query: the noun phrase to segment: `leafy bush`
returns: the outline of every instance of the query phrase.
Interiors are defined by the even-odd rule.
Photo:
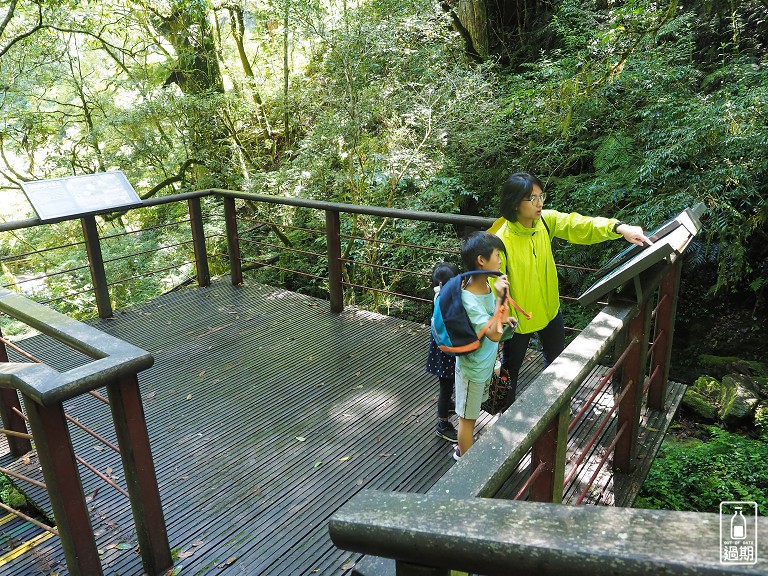
[[[18,509],[25,507],[27,503],[25,497],[14,487],[6,476],[0,474],[0,501],[13,508]]]
[[[665,440],[635,503],[635,507],[706,512],[717,512],[721,501],[756,501],[761,515],[768,512],[768,447],[763,440],[754,440],[742,435],[730,433],[714,426],[709,425],[706,429],[710,437],[707,441],[689,440]]]

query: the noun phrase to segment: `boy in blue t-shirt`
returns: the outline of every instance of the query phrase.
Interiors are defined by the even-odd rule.
[[[455,409],[458,416],[458,446],[454,452],[454,458],[458,460],[474,443],[474,424],[480,413],[482,401],[488,398],[488,391],[498,351],[499,341],[503,333],[504,319],[499,318],[495,324],[490,326],[478,349],[468,354],[457,357],[455,376]],[[480,274],[471,276],[462,288],[462,302],[474,328],[478,331],[492,318],[497,307],[502,305],[508,289],[508,282],[506,274],[496,278],[494,285],[495,294],[488,281],[488,275]],[[475,232],[468,237],[462,248],[462,262],[466,270],[484,270],[499,272],[501,263],[500,252],[504,251],[504,243],[496,236],[486,232]]]

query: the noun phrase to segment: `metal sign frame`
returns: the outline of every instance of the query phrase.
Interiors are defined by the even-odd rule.
[[[688,208],[656,230],[650,237],[653,241],[652,245],[637,246],[633,245],[618,254],[597,272],[598,278],[577,300],[579,304],[586,305],[634,280],[643,272],[674,254],[682,254],[701,227],[700,217],[705,209],[703,204],[699,204],[693,209]]]

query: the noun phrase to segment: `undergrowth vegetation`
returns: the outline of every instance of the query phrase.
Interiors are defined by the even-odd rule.
[[[670,435],[664,442],[643,485],[643,489],[635,503],[636,507],[716,513],[722,501],[749,501],[756,502],[761,513],[768,511],[768,457],[765,438],[755,439],[742,434],[729,432],[715,426],[708,426],[703,429],[703,438],[690,437],[679,439]]]

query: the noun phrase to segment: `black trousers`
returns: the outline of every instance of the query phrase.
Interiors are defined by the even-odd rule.
[[[451,405],[451,399],[454,391],[455,377],[452,375],[439,378],[440,386],[437,402],[437,415],[439,419],[446,419],[449,417]]]

